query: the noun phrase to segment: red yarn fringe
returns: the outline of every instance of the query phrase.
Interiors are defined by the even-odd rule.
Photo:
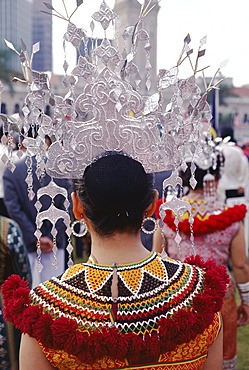
[[[205,286],[202,294],[193,299],[193,305],[189,312],[184,309],[178,310],[173,316],[165,319],[160,319],[158,323],[159,332],[147,335],[143,338],[133,333],[122,334],[115,327],[107,329],[82,332],[78,330],[78,325],[73,319],[62,317],[53,320],[49,313],[43,313],[41,307],[30,305],[29,290],[28,285],[19,276],[11,275],[4,283],[2,288],[5,319],[13,324],[23,332],[34,338],[47,348],[64,350],[72,355],[77,356],[82,363],[92,364],[98,359],[107,356],[117,359],[127,358],[132,363],[137,363],[140,359],[165,352],[174,350],[176,346],[189,341],[205,330],[213,321],[215,312],[220,311],[229,279],[224,266],[216,266],[213,261],[205,261],[197,256],[186,259],[187,264],[197,265],[205,271]]]
[[[245,204],[235,205],[232,207],[230,207],[219,214],[215,215],[210,215],[206,220],[201,220],[197,217],[194,217],[194,221],[193,226],[194,235],[199,235],[212,233],[219,230],[224,230],[230,226],[235,222],[243,220],[245,218],[247,210]],[[176,231],[176,227],[174,222],[175,218],[171,210],[166,210],[165,213],[166,214],[163,220],[163,222],[169,226],[173,231]],[[185,219],[178,223],[179,232],[180,231],[187,235],[191,234],[189,220]],[[155,214],[158,219],[160,218],[159,211],[160,206],[162,203],[162,199],[159,199],[157,203]]]

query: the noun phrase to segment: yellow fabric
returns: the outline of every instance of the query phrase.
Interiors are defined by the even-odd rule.
[[[51,364],[60,370],[75,370],[120,369],[129,369],[164,370],[201,370],[206,358],[208,348],[218,335],[221,326],[220,315],[216,314],[212,325],[209,326],[204,332],[188,343],[179,346],[173,351],[161,355],[157,363],[153,364],[129,366],[125,359],[124,361],[116,360],[106,357],[96,362],[92,365],[84,364],[80,363],[78,359],[74,356],[70,355],[66,352],[46,349],[42,347],[43,351]]]

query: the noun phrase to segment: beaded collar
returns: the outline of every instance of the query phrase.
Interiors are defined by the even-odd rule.
[[[13,275],[3,284],[2,291],[3,295],[5,319],[14,324],[17,328],[33,337],[45,348],[63,350],[75,356],[80,356],[80,361],[90,363],[105,356],[130,359],[131,355],[140,361],[147,355],[150,355],[150,348],[156,348],[155,355],[174,350],[176,346],[195,338],[198,334],[203,332],[214,321],[215,313],[220,310],[228,281],[225,266],[217,266],[211,261],[204,262],[199,256],[187,260],[188,264],[172,260],[168,258],[164,261],[155,253],[151,253],[146,259],[134,264],[116,266],[119,277],[119,287],[118,308],[115,323],[112,323],[110,310],[113,304],[110,287],[114,267],[89,264],[82,264],[76,265],[69,269],[61,276],[41,284],[30,293],[27,283],[18,276]],[[97,352],[92,348],[100,348]]]

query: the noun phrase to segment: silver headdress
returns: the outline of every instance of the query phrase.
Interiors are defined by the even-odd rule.
[[[150,43],[149,34],[143,27],[143,21],[147,14],[157,6],[159,1],[146,0],[142,6],[137,23],[133,26],[128,26],[122,35],[125,46],[124,50],[118,50],[118,32],[120,24],[118,14],[112,11],[103,0],[99,10],[93,14],[90,29],[94,30],[95,22],[99,22],[103,30],[103,38],[99,46],[96,39],[88,36],[84,30],[71,23],[71,15],[63,16],[48,3],[44,3],[49,11],[69,22],[63,43],[71,43],[80,54],[80,44],[84,44],[84,54],[79,56],[75,68],[68,75],[68,65],[66,58],[63,65],[65,73],[63,82],[68,91],[64,97],[53,93],[50,83],[50,74],[31,70],[33,54],[39,51],[39,43],[34,45],[30,59],[24,43],[22,52],[18,52],[10,42],[5,43],[19,54],[25,80],[28,86],[28,91],[22,111],[24,118],[17,115],[9,117],[1,114],[4,130],[10,134],[16,131],[22,133],[25,138],[25,145],[28,149],[28,156],[35,154],[37,158],[37,169],[39,178],[45,171],[53,178],[81,178],[86,166],[106,151],[121,151],[141,162],[147,172],[174,171],[170,182],[173,188],[178,183],[177,170],[182,163],[185,144],[189,146],[193,156],[201,152],[200,139],[204,121],[209,123],[212,117],[206,94],[213,88],[217,88],[218,83],[213,85],[213,79],[203,95],[197,85],[195,76],[199,72],[204,73],[204,68],[198,70],[198,61],[205,53],[204,47],[207,37],[201,39],[195,63],[191,61],[193,51],[190,46],[191,40],[189,34],[184,40],[184,45],[178,61],[172,69],[159,69],[157,88],[157,92],[149,96],[150,82],[150,50],[154,47]],[[139,44],[143,44],[145,52],[145,84],[149,90],[145,97],[138,92],[141,79],[135,59]],[[186,79],[180,79],[178,75],[181,65],[185,60],[189,60],[193,70],[193,75]],[[31,138],[26,135],[30,127],[36,128],[39,136]],[[174,199],[175,214],[178,214],[183,205],[179,199]],[[106,30],[113,26],[115,38],[110,41],[106,36]],[[45,106],[48,101],[54,113],[51,117],[45,114]],[[15,170],[10,156],[2,158],[11,170]],[[44,144],[45,134],[51,138],[52,143],[48,151]],[[75,91],[82,85],[84,90],[77,97]],[[76,0],[76,10],[82,6],[83,1]],[[28,178],[29,190],[32,198],[32,183]],[[165,210],[168,206],[166,202],[160,207]],[[90,52],[88,46],[89,42],[92,46]],[[130,51],[126,50],[130,44]]]

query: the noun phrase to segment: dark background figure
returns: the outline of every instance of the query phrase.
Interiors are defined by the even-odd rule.
[[[0,215],[0,287],[9,275],[16,274],[23,278],[31,284],[31,274],[29,262],[26,249],[20,229],[14,221]],[[18,370],[19,368],[18,362],[21,333],[14,326],[3,319],[2,308],[2,298],[0,292],[0,339],[1,337],[0,346],[0,368],[5,369]]]
[[[65,252],[68,238],[65,232],[66,228],[61,218],[56,222],[57,235],[56,239],[58,251],[57,255],[59,266],[56,271],[51,265],[53,258],[53,238],[51,234],[51,223],[47,220],[44,221],[41,229],[42,235],[40,239],[40,244],[42,252],[42,263],[44,267],[40,275],[37,270],[37,260],[36,251],[37,239],[34,234],[36,230],[36,222],[37,210],[35,206],[37,199],[37,190],[46,185],[52,180],[47,174],[39,181],[35,173],[36,167],[36,162],[34,157],[32,157],[32,166],[33,188],[35,195],[32,201],[28,199],[28,187],[25,180],[27,176],[27,166],[25,162],[25,158],[16,163],[16,168],[14,172],[9,171],[9,169],[5,170],[3,178],[4,186],[4,201],[10,217],[16,221],[21,228],[28,253],[31,266],[33,285],[34,287],[41,282],[46,280],[55,274],[63,273],[66,267],[66,259]],[[68,198],[71,202],[72,180],[57,179],[53,181],[58,185],[66,189],[68,193]],[[40,199],[42,206],[40,212],[49,208],[52,199],[47,195],[43,195]],[[65,210],[64,202],[65,198],[59,194],[55,198],[55,206],[60,209]]]

